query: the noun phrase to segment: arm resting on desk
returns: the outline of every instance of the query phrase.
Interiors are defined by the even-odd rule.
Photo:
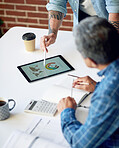
[[[115,130],[117,130],[118,126],[117,120],[118,120],[118,108],[117,104],[116,107],[110,100],[110,102],[108,101],[109,99],[105,97],[100,97],[98,98],[93,98],[93,101],[90,109],[88,117],[84,125],[83,125],[76,119],[75,114],[75,110],[71,108],[68,108],[64,110],[63,111],[61,114],[61,124],[63,133],[65,137],[71,146],[73,148],[79,147],[82,148],[94,148],[100,146],[103,142],[103,144],[107,142],[108,144],[108,140],[110,140],[110,142],[113,142],[114,135],[111,140],[107,138],[109,138],[112,135]],[[103,100],[101,104],[100,100]],[[103,107],[106,106],[105,108]]]

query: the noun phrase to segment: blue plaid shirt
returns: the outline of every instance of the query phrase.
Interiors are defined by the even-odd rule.
[[[75,116],[75,110],[70,108],[68,108],[62,111],[61,116],[61,125],[63,133],[66,139],[72,148],[98,148],[96,147],[105,148],[119,148],[119,59],[117,59],[117,60],[113,62],[107,67],[98,73],[99,77],[104,75],[104,77],[100,83],[96,86],[95,90],[91,99],[91,105],[90,107],[88,116],[86,121],[84,125],[83,125],[78,121],[77,120]]]

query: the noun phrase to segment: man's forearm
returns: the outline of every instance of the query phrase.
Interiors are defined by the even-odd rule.
[[[49,34],[52,33],[56,34],[57,35],[58,30],[60,27],[61,26],[64,15],[63,13],[56,11],[49,11]]]
[[[119,32],[119,13],[110,13],[109,16],[109,20],[112,25],[118,30],[118,34]]]

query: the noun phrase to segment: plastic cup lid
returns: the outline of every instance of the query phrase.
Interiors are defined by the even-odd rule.
[[[32,40],[36,38],[36,35],[33,33],[25,33],[22,37],[23,40]]]

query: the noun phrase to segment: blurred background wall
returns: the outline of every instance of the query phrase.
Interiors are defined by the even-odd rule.
[[[2,20],[0,24],[1,32],[3,34],[8,31],[11,27],[17,26],[30,27],[39,28],[43,28],[47,29],[48,27],[48,13],[46,9],[46,4],[47,4],[49,0],[0,0],[0,19]],[[67,16],[66,16],[60,29],[61,30],[72,31],[73,23],[73,15],[72,10],[68,2],[67,5],[67,12],[68,10]]]

